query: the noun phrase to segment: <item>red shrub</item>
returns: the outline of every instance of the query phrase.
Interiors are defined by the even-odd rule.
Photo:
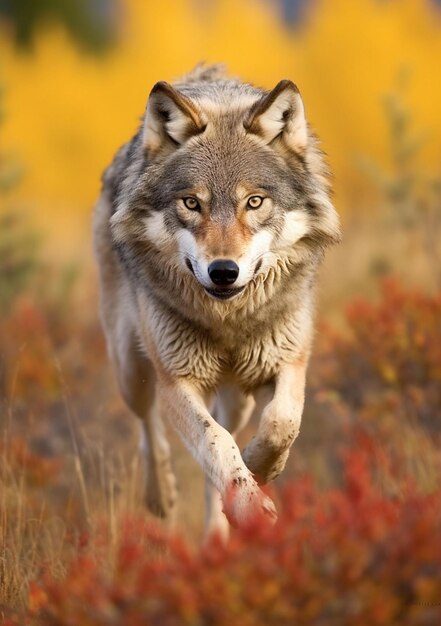
[[[42,567],[41,576],[30,587],[27,615],[9,616],[8,626],[128,626],[149,625],[233,626],[278,625],[424,626],[441,623],[441,494],[438,467],[434,454],[441,429],[441,296],[431,297],[403,290],[394,281],[386,281],[378,306],[359,301],[348,307],[349,334],[344,336],[329,330],[322,334],[312,378],[318,396],[325,400],[329,429],[321,454],[338,477],[336,443],[347,442],[342,455],[342,487],[320,491],[311,477],[304,477],[288,485],[281,494],[280,520],[272,530],[257,522],[245,532],[234,531],[231,541],[225,546],[216,540],[201,549],[191,548],[181,537],[168,537],[160,528],[146,524],[144,519],[128,519],[118,530],[112,522],[87,536],[74,524],[66,524],[71,542],[57,567]],[[69,388],[88,406],[96,407],[100,365],[104,360],[103,342],[94,323],[76,327],[65,314],[48,309],[43,315],[35,305],[24,302],[18,304],[0,330],[7,368],[1,385],[15,401],[58,417],[62,384],[54,355],[61,356],[63,378],[69,382]],[[25,477],[30,486],[45,484],[57,476],[57,461],[34,455],[21,438],[13,438],[2,452],[6,459],[5,470]],[[51,577],[44,571],[60,572],[73,553],[77,553],[62,580]],[[410,445],[409,439],[415,426],[416,440]],[[40,490],[32,490],[40,506]],[[0,600],[0,616],[7,609]],[[28,347],[21,353],[16,349],[20,344]],[[12,551],[4,544],[2,555]],[[14,516],[5,527],[13,528]],[[410,463],[421,465],[416,472]],[[341,421],[346,418],[347,432]]]
[[[93,557],[93,549],[75,560],[64,581],[43,580],[33,586],[30,596],[30,623],[52,626],[95,626],[156,624],[161,625],[239,626],[300,624],[414,626],[418,624],[437,624],[441,609],[441,493],[423,495],[409,487],[399,500],[385,495],[372,487],[373,458],[368,442],[345,455],[345,483],[342,489],[320,493],[309,478],[290,484],[283,493],[283,509],[279,523],[273,529],[257,524],[245,533],[236,532],[226,547],[215,539],[202,549],[192,549],[179,537],[168,538],[157,528],[136,520],[128,521],[122,531],[113,570]]]
[[[25,406],[31,407],[34,412],[39,409],[47,411],[49,406],[59,399],[64,393],[64,381],[68,381],[70,391],[77,391],[83,394],[88,388],[91,373],[97,380],[96,370],[106,362],[103,338],[97,320],[82,319],[71,315],[60,305],[33,301],[27,298],[20,298],[14,305],[9,313],[0,319],[0,343],[2,350],[0,357],[0,394],[9,400],[15,409],[21,409]]]
[[[7,472],[17,477],[23,477],[29,485],[41,487],[53,482],[56,478],[59,472],[61,465],[61,459],[46,457],[35,453],[29,448],[28,443],[21,437],[15,436],[8,438],[7,442],[0,441],[0,479],[3,478],[2,472]]]
[[[347,307],[348,336],[343,336],[329,330],[322,335],[323,348],[315,378],[320,388],[332,389],[338,393],[340,401],[351,410],[354,416],[370,420],[385,420],[391,416],[424,428],[431,434],[441,434],[441,294],[431,296],[403,288],[392,278],[382,282],[381,299],[377,306],[359,298]]]

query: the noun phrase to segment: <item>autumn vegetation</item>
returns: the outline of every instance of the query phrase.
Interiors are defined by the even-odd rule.
[[[235,531],[227,546],[215,538],[203,545],[182,530],[174,534],[147,517],[145,513],[115,501],[111,507],[102,494],[84,508],[86,495],[110,485],[89,485],[94,479],[79,448],[70,461],[81,466],[68,479],[79,486],[63,496],[66,466],[70,460],[52,451],[39,452],[37,435],[15,434],[13,424],[3,437],[0,500],[2,611],[7,624],[86,625],[141,624],[342,624],[436,624],[441,610],[441,493],[439,449],[441,430],[440,400],[441,366],[440,340],[441,298],[406,289],[388,278],[377,303],[355,300],[348,308],[345,328],[338,332],[328,327],[320,332],[311,382],[316,410],[315,427],[327,430],[326,422],[335,422],[322,453],[332,477],[332,485],[309,469],[273,488],[281,516],[275,528],[269,528],[259,519],[244,532]],[[74,331],[88,345],[89,361],[86,374],[75,367],[65,375],[87,393],[84,378],[93,377],[105,359],[102,343],[94,344],[85,322],[64,333],[60,330],[66,312],[55,309],[38,310],[34,304],[18,301],[7,317],[8,363],[13,364],[15,346],[26,340],[32,348],[21,355],[21,373],[16,378],[10,409],[18,418],[31,398],[33,410],[49,413],[56,409],[62,389],[50,353],[69,349]],[[14,384],[7,375],[6,386]]]
[[[0,125],[0,582],[0,622],[8,626],[244,626],[267,625],[436,626],[441,620],[441,190],[441,175],[434,165],[439,149],[439,81],[433,80],[440,49],[440,15],[432,0],[395,2],[323,3],[305,17],[305,27],[289,30],[264,2],[220,0],[207,12],[193,15],[186,2],[156,3],[127,0],[114,47],[97,57],[75,46],[57,21],[35,31],[30,49],[17,52],[10,36],[0,40]],[[322,136],[336,175],[337,205],[343,212],[345,237],[341,246],[330,254],[322,271],[317,334],[309,372],[303,425],[284,473],[270,488],[280,516],[272,529],[256,518],[247,530],[234,530],[227,545],[215,537],[202,541],[202,473],[170,432],[182,497],[177,526],[171,529],[149,516],[142,504],[143,467],[138,451],[138,424],[121,402],[108,362],[97,313],[96,283],[89,253],[89,211],[99,185],[99,175],[115,149],[134,129],[149,87],[159,78],[173,78],[202,58],[226,61],[235,73],[269,86],[286,74],[300,84],[314,125]],[[170,38],[158,36],[172,13]],[[271,41],[271,51],[262,55],[263,41]]]
[[[377,198],[374,188],[359,165],[364,156],[370,155],[385,168],[390,166],[388,139],[383,110],[384,97],[396,88],[400,75],[407,72],[406,96],[423,134],[429,132],[434,141],[426,142],[416,161],[428,175],[439,158],[441,84],[437,79],[441,45],[441,12],[436,8],[437,0],[404,0],[396,1],[359,0],[350,4],[345,0],[335,0],[331,3],[311,0],[299,24],[282,23],[278,0],[216,0],[208,3],[191,0],[170,0],[166,3],[137,0],[108,0],[114,6],[115,46],[106,53],[93,55],[74,43],[71,36],[78,24],[65,28],[59,21],[43,16],[28,48],[17,51],[9,30],[0,39],[0,85],[7,86],[4,105],[7,115],[2,131],[2,146],[22,159],[27,174],[15,194],[31,213],[38,226],[52,235],[46,244],[61,257],[90,249],[84,234],[89,225],[90,209],[98,194],[101,173],[118,147],[133,134],[154,82],[180,76],[199,61],[225,62],[231,74],[271,89],[281,78],[291,78],[303,92],[308,118],[322,140],[334,173],[339,210],[353,216],[360,212],[371,215],[372,204]],[[87,2],[37,0],[31,3],[12,1],[11,6],[45,4],[62,13],[62,5],[86,6]]]

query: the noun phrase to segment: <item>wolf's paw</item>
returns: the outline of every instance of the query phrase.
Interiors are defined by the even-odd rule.
[[[227,492],[224,498],[224,512],[231,525],[240,528],[246,528],[258,522],[273,525],[277,518],[277,514],[275,506],[272,500],[262,491],[254,480],[248,478],[247,485],[234,483]]]
[[[265,484],[275,479],[283,470],[286,464],[289,454],[290,446],[278,447],[274,447],[269,442],[260,440],[256,437],[250,443],[242,453],[242,457],[245,463],[259,484]]]
[[[242,457],[246,465],[260,485],[276,478],[283,470],[288,459],[290,447],[298,434],[298,427],[300,423],[299,415],[295,408],[291,410],[291,415],[285,408],[279,406],[272,401],[266,407],[263,412],[258,432],[243,451]]]
[[[148,477],[145,493],[145,503],[150,512],[157,517],[168,520],[172,520],[175,512],[177,495],[176,481],[172,471],[162,473],[152,472]]]

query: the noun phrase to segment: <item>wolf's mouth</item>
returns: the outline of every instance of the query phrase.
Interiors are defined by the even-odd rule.
[[[211,288],[204,287],[205,291],[211,296],[217,299],[224,300],[230,299],[241,292],[246,286],[234,288],[215,288],[211,289]]]
[[[221,300],[225,300],[230,299],[241,292],[245,287],[245,286],[233,288],[231,287],[224,287],[208,288],[203,286],[205,291],[211,296],[217,299]],[[194,268],[188,256],[185,261],[187,267],[192,273],[195,276]]]

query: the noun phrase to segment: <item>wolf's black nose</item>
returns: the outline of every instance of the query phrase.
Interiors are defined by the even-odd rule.
[[[239,267],[233,260],[216,260],[211,263],[208,268],[208,273],[213,283],[217,285],[229,285],[235,282],[239,274]]]

